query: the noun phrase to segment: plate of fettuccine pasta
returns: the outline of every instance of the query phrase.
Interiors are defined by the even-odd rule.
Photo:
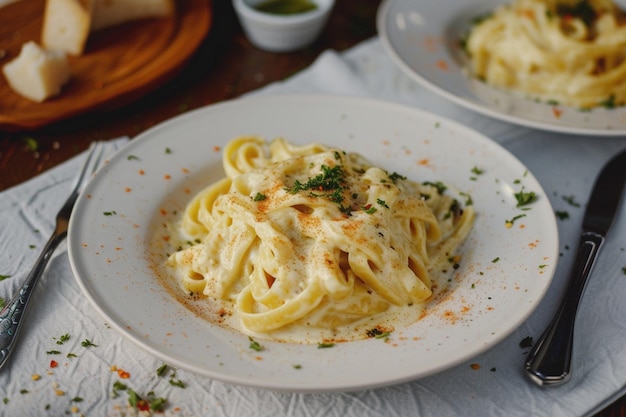
[[[402,105],[354,98],[288,95],[239,99],[192,111],[153,128],[128,143],[95,176],[77,202],[68,234],[68,250],[73,271],[83,292],[109,324],[129,340],[165,362],[223,382],[274,390],[305,392],[344,391],[376,387],[420,378],[451,368],[489,349],[515,331],[535,309],[549,287],[559,258],[556,220],[548,198],[530,171],[496,142],[451,120]]]

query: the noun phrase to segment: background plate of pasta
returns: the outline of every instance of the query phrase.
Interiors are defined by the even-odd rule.
[[[424,0],[386,0],[379,9],[377,24],[384,48],[395,63],[410,77],[430,90],[455,103],[491,117],[524,126],[565,133],[613,136],[626,134],[626,14],[626,2],[607,0],[474,0],[461,2],[445,0],[434,3]]]
[[[278,96],[241,99],[200,109],[168,121],[142,134],[115,155],[91,182],[77,203],[68,234],[68,250],[74,273],[84,293],[109,324],[139,346],[168,363],[224,382],[275,390],[307,392],[354,390],[391,384],[423,377],[459,364],[492,347],[517,329],[537,306],[551,282],[558,259],[558,237],[553,210],[539,183],[521,162],[495,142],[455,122],[411,108],[384,102],[324,96]]]

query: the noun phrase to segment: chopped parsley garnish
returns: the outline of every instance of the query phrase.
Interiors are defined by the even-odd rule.
[[[378,210],[370,204],[367,205],[360,208],[368,214],[372,214],[376,212]]]
[[[443,194],[447,188],[447,186],[440,181],[435,182],[431,182],[427,181],[422,183],[424,185],[428,185],[432,186],[436,188],[439,194]]]
[[[252,196],[253,201],[262,201],[266,199],[267,198],[265,194],[258,192],[253,198]]]
[[[465,204],[466,206],[470,206],[473,205],[473,201],[472,197],[468,193],[460,192],[459,194],[464,197],[465,197]]]
[[[617,107],[615,100],[615,95],[612,94],[606,99],[600,102],[599,105],[608,109],[613,109],[616,107]]]
[[[484,173],[484,170],[479,168],[476,166],[474,166],[471,170],[472,173],[476,175],[480,175]]]
[[[389,177],[395,185],[395,182],[396,184],[398,180],[405,180],[408,178],[395,172],[393,172],[393,173],[389,175]]]
[[[527,336],[519,342],[519,346],[522,348],[528,348],[532,346],[533,344],[533,339],[531,336]]]
[[[509,220],[506,220],[505,223],[506,227],[509,228],[513,225],[515,221],[526,216],[526,214],[521,214],[519,215],[518,215]]]
[[[557,7],[556,11],[558,15],[565,19],[570,18],[577,18],[583,21],[584,25],[591,29],[593,23],[596,18],[596,12],[591,5],[589,1],[581,0],[583,1],[579,1],[574,5],[565,4],[561,3],[557,3]]]
[[[118,214],[114,211],[106,211],[102,213],[104,214],[102,215],[108,216],[112,216]]]
[[[294,194],[300,191],[309,190],[323,191],[342,190],[345,183],[345,174],[341,165],[330,167],[323,165],[321,167],[322,173],[314,177],[309,178],[307,182],[303,183],[298,180],[295,181],[294,185],[290,188],[285,188],[289,193]]]
[[[126,391],[128,395],[128,402],[130,406],[139,411],[163,411],[167,401],[165,398],[155,396],[153,392],[149,392],[144,399],[126,385],[118,381],[113,384],[113,393],[112,391],[113,398],[117,398],[119,395],[119,391]]]
[[[36,152],[39,148],[39,144],[37,140],[29,136],[25,136],[21,138],[25,144],[27,149],[32,152]]]
[[[115,383],[114,381],[112,393],[113,398],[117,398],[119,395],[119,391],[123,391],[127,390],[128,387],[123,383],[119,381],[116,381]]]
[[[343,192],[347,190],[345,174],[341,165],[330,167],[326,165],[321,165],[322,173],[310,178],[304,183],[298,180],[295,181],[292,187],[285,187],[285,191],[294,194],[303,191],[310,191],[310,196],[315,197],[326,197],[331,201],[340,205],[340,211],[346,214],[350,214],[350,207],[345,207],[341,204],[345,199]],[[339,152],[334,155],[340,157]]]
[[[385,208],[389,208],[389,207],[384,200],[380,199],[377,199],[377,203],[381,206]]]
[[[501,258],[497,257],[493,259],[492,260],[491,262],[493,263],[497,263],[500,259]]]
[[[62,345],[67,341],[70,339],[70,335],[66,333],[66,334],[63,335],[59,337],[59,338],[56,342],[57,345]]]
[[[573,195],[571,196],[564,196],[562,197],[565,202],[574,207],[580,207],[580,203],[579,203],[575,201],[575,197]]]
[[[249,339],[250,343],[249,348],[256,351],[261,351],[264,349],[263,346],[256,341],[251,337],[249,337]]]
[[[90,339],[85,339],[85,340],[81,342],[81,346],[86,347],[97,347],[97,345],[96,345],[89,340]]]
[[[333,343],[318,343],[318,349],[329,348],[334,347],[335,344]]]
[[[528,192],[521,191],[514,194],[515,197],[517,202],[517,207],[521,207],[530,204],[535,201],[536,201],[537,197],[536,193],[532,191]]]
[[[167,147],[165,149],[165,153],[167,154],[171,154],[172,152],[171,148]]]
[[[157,376],[164,376],[168,369],[168,365],[166,364],[164,364],[160,366],[156,371]]]
[[[181,380],[179,379],[175,379],[174,376],[173,377],[169,379],[169,381],[170,385],[174,386],[185,389],[186,387],[185,383]]]
[[[46,351],[46,354],[60,354],[61,352],[57,350],[49,350],[51,351]]]
[[[139,160],[140,158],[134,155],[128,155],[127,158],[127,160]]]
[[[8,275],[0,274],[0,281],[2,281],[11,277],[11,275]]]
[[[569,218],[569,213],[566,211],[555,211],[555,213],[556,217],[560,219],[560,220],[564,220]]]

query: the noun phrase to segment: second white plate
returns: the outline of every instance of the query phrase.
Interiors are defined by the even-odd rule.
[[[622,107],[614,109],[597,108],[591,111],[584,111],[564,106],[541,103],[490,87],[481,82],[468,78],[464,72],[464,58],[459,42],[470,27],[472,20],[489,12],[506,1],[500,0],[472,0],[460,2],[456,0],[384,0],[379,9],[377,19],[378,32],[385,49],[396,65],[420,84],[451,101],[472,110],[497,119],[524,126],[550,131],[580,135],[621,136],[626,134],[626,108]],[[623,7],[625,2],[621,0],[616,2]]]

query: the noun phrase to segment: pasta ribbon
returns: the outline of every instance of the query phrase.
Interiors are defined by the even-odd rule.
[[[254,136],[234,138],[224,149],[223,162],[226,177],[210,185],[191,200],[181,218],[179,232],[190,244],[169,256],[168,263],[174,270],[184,292],[229,302],[244,328],[252,332],[269,332],[292,325],[334,328],[385,312],[390,306],[408,307],[422,303],[432,295],[432,283],[428,269],[447,256],[465,239],[471,228],[474,212],[471,206],[462,208],[458,201],[444,193],[441,184],[420,184],[372,165],[359,155],[319,144],[296,146],[281,138],[268,142]]]

